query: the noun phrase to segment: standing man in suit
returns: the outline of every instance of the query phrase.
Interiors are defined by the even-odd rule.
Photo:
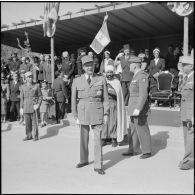
[[[122,56],[119,58],[121,63],[122,72],[121,77],[121,83],[124,99],[125,106],[129,105],[128,104],[129,96],[129,86],[131,81],[133,77],[133,73],[131,72],[130,71],[129,65],[130,53],[129,47],[130,46],[126,45],[124,47],[124,56]]]
[[[85,73],[78,77],[73,80],[72,91],[72,111],[73,115],[77,121],[80,125],[81,132],[80,135],[80,163],[75,167],[80,168],[89,164],[88,161],[88,157],[89,151],[88,153],[89,131],[91,125],[94,135],[94,171],[96,171],[100,174],[106,174],[102,168],[102,154],[101,137],[101,133],[103,124],[107,122],[108,118],[109,107],[108,94],[105,78],[101,76],[94,74],[94,67],[93,58],[88,55],[81,58],[83,66]]]
[[[39,140],[38,139],[38,123],[37,110],[39,107],[42,100],[42,94],[40,89],[39,84],[33,84],[32,72],[26,72],[25,74],[26,80],[27,82],[23,85],[21,86],[20,91],[20,111],[21,115],[25,114],[24,115],[26,127],[26,137],[22,140],[25,141],[30,140],[32,139],[35,141]],[[32,126],[34,125],[34,139],[33,139],[32,132]],[[33,125],[32,124],[33,121]]]
[[[186,170],[194,168],[194,115],[193,111],[194,105],[194,72],[193,68],[194,68],[193,62],[194,64],[193,57],[191,56],[181,56],[179,61],[182,63],[182,70],[184,74],[185,74],[183,83],[181,89],[181,97],[182,95],[181,104],[181,118],[183,129],[184,141],[184,145],[185,149],[184,156],[182,160],[179,165],[179,169]]]
[[[59,120],[63,119],[65,114],[65,106],[66,100],[67,100],[69,96],[68,95],[68,90],[66,86],[65,81],[63,79],[63,72],[56,71],[58,72],[55,73],[57,78],[54,81],[53,86],[54,96],[56,104],[56,123],[59,123]]]
[[[15,115],[14,117],[15,113],[15,108],[17,112],[16,117],[19,122],[20,114],[20,92],[19,88],[20,86],[19,77],[17,73],[14,73],[12,76],[13,80],[11,81],[9,89],[10,89],[10,99],[11,103],[10,108],[10,121],[14,121]]]
[[[153,51],[154,59],[150,61],[150,65],[149,65],[148,69],[150,76],[150,89],[152,93],[158,91],[157,84],[157,78],[160,72],[164,70],[165,68],[165,61],[164,59],[159,57],[160,51],[160,49],[159,48],[155,48]],[[153,105],[154,107],[157,103],[157,102],[156,100],[155,103]]]
[[[130,85],[130,95],[128,107],[128,113],[130,116],[130,127],[128,132],[129,140],[129,147],[127,152],[123,153],[124,156],[130,156],[137,155],[140,151],[140,145],[142,154],[140,157],[142,159],[147,158],[151,156],[151,139],[149,127],[147,121],[147,117],[149,108],[148,95],[148,74],[141,70],[141,58],[136,57],[132,57],[130,60],[130,71],[134,72],[134,75]]]
[[[48,82],[49,86],[49,88],[51,88],[52,80],[52,71],[51,64],[51,60],[49,55],[46,55],[45,58],[45,64],[43,66],[43,76],[44,80],[46,80]]]

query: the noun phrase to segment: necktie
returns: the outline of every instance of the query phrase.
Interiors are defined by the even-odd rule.
[[[87,81],[90,86],[91,80],[90,76],[89,75]]]

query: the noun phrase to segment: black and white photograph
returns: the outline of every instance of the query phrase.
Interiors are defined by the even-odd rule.
[[[1,1],[1,194],[194,194],[194,1],[185,1],[90,1]]]

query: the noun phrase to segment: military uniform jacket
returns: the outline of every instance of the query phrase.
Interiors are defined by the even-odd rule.
[[[181,121],[192,120],[193,115],[194,116],[193,112],[194,104],[194,71],[190,73],[189,76],[186,81],[184,81],[181,91],[182,98],[181,101]]]
[[[130,71],[130,61],[129,63],[130,55],[129,58],[125,59],[125,56],[123,56],[120,58],[121,66],[122,70],[121,81],[126,81],[131,82],[131,81],[133,77],[133,73],[131,72]]]
[[[149,108],[149,103],[147,97],[148,99],[148,74],[141,70],[133,77],[133,78],[130,85],[129,90],[130,88],[130,94],[128,108],[128,113],[131,117],[135,109],[138,109],[140,112],[139,116],[140,115],[147,115]]]
[[[68,92],[65,82],[62,78],[56,78],[54,81],[53,85],[54,95],[57,102],[64,102],[66,98],[67,100],[68,98]]]
[[[104,77],[103,76],[99,76],[95,74],[94,75],[91,81],[90,86],[88,83],[84,74],[73,80],[72,91],[72,112],[74,117],[78,117],[80,124],[87,125],[94,125],[103,124],[103,116],[109,112],[109,106],[108,93],[106,85],[106,81]]]
[[[39,106],[42,100],[42,95],[41,90],[38,84],[33,84],[27,85],[29,84],[23,84],[20,88],[20,108],[22,108],[24,109],[24,113],[34,113],[34,108],[32,107],[36,104],[39,104]]]

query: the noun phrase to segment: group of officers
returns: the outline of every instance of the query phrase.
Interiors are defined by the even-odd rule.
[[[101,137],[101,132],[104,124],[106,124],[109,116],[109,107],[108,94],[105,77],[94,73],[94,66],[93,59],[89,54],[81,58],[84,73],[75,78],[72,85],[71,102],[72,112],[74,117],[80,128],[80,161],[75,167],[80,168],[89,164],[88,159],[89,153],[88,149],[89,135],[90,128],[93,130],[94,138],[94,171],[95,171],[102,175],[106,173],[103,168],[103,163]],[[130,71],[134,73],[132,81],[129,87],[130,95],[128,105],[128,114],[130,117],[130,125],[128,129],[128,138],[129,146],[127,152],[123,153],[124,156],[133,156],[141,153],[140,159],[144,159],[152,156],[152,149],[150,132],[147,120],[148,113],[150,109],[148,99],[148,74],[141,69],[141,59],[138,57],[130,58]],[[181,63],[182,68],[182,72],[184,76],[181,93],[182,94],[181,109],[181,118],[184,134],[185,153],[183,159],[179,165],[180,169],[186,170],[193,168],[194,164],[193,145],[194,134],[193,103],[194,83],[193,79],[194,75],[193,66],[193,57],[189,56],[182,56],[179,63]],[[21,88],[21,92],[20,97],[21,101],[20,106],[20,111],[25,115],[26,125],[26,138],[23,140],[29,140],[31,139],[38,140],[38,125],[34,125],[35,130],[32,136],[32,121],[36,119],[37,115],[36,112],[40,104],[42,96],[38,85],[32,83],[32,72],[28,72],[25,74],[27,82]]]

